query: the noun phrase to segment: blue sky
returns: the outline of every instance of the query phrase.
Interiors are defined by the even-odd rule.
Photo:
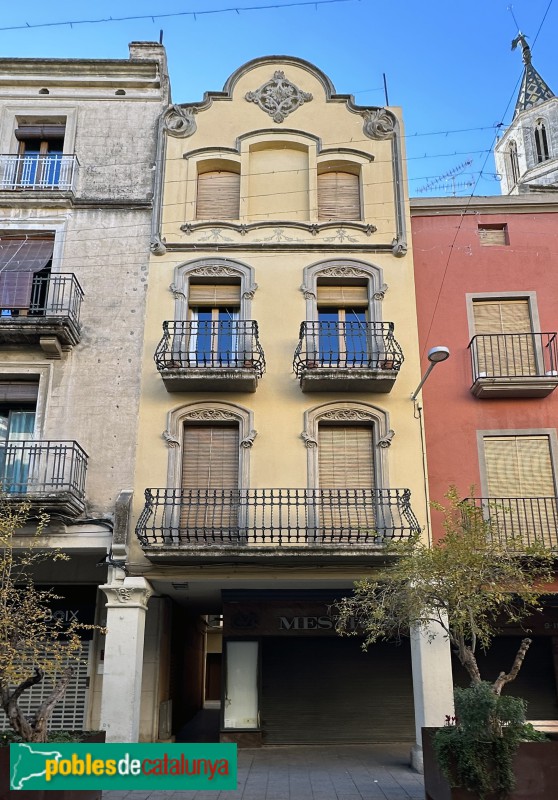
[[[259,56],[274,54],[294,55],[312,61],[330,77],[339,93],[353,93],[358,104],[384,105],[382,73],[386,72],[390,104],[402,106],[407,136],[408,167],[411,195],[452,194],[452,183],[442,177],[457,168],[458,194],[500,194],[491,153],[497,123],[510,123],[522,69],[521,54],[509,48],[517,29],[509,8],[511,0],[468,0],[458,3],[447,0],[392,0],[388,3],[377,0],[349,0],[314,6],[288,6],[297,0],[98,0],[92,3],[28,0],[22,4],[3,2],[0,27],[133,15],[216,10],[235,7],[239,11],[157,19],[120,21],[0,31],[0,53],[2,57],[127,58],[127,43],[133,40],[157,40],[163,28],[175,103],[200,100],[205,90],[220,90],[228,76],[242,63]],[[558,28],[558,3],[551,0],[513,0],[513,13],[533,48],[533,63],[553,90],[558,93],[558,62],[555,51]],[[261,10],[247,10],[247,6],[280,6]],[[475,187],[463,185],[476,180],[483,169],[483,175]],[[546,13],[546,18],[535,44],[534,39]],[[470,159],[473,163],[459,171],[459,167]]]

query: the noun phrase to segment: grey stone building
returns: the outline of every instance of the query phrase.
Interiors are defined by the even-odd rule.
[[[64,598],[58,611],[88,621],[102,619],[106,598],[98,599],[98,585],[106,581],[115,515],[121,493],[132,486],[140,383],[140,368],[157,142],[158,120],[170,97],[164,48],[155,43],[133,42],[127,60],[0,59],[0,481],[8,499],[26,498],[51,514],[44,545],[61,547],[71,558],[37,579],[54,586]],[[65,728],[99,725],[102,641],[83,642],[86,657],[63,703],[56,708],[55,723]],[[31,704],[39,699],[41,687],[33,688]]]

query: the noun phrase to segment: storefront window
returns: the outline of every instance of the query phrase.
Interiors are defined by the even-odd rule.
[[[258,728],[258,642],[252,641],[234,641],[227,643],[227,666],[224,723],[224,728]]]

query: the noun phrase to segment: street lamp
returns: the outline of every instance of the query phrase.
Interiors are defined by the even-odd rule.
[[[430,365],[422,378],[415,392],[411,395],[411,399],[414,401],[423,385],[436,364],[444,361],[448,359],[450,355],[449,349],[445,346],[435,346],[428,351],[427,356]]]

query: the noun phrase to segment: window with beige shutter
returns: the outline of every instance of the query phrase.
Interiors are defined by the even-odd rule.
[[[499,224],[479,224],[478,229],[479,241],[482,246],[500,246],[509,244],[507,224],[503,223]]]
[[[239,426],[185,425],[183,436],[182,477],[183,501],[180,519],[180,527],[188,530],[188,537],[203,540],[214,540],[238,527],[239,447]]]
[[[332,220],[361,220],[360,183],[359,175],[350,172],[334,171],[328,171],[319,174],[317,179],[318,199],[318,219],[323,221]]]
[[[481,299],[473,301],[473,315],[476,337],[476,347],[478,372],[488,377],[516,377],[537,375],[535,343],[532,328],[529,300],[525,298]]]
[[[375,502],[373,492],[375,485],[375,476],[373,428],[368,426],[334,426],[320,425],[318,429],[318,465],[319,487],[323,498],[317,526],[322,532],[322,536],[329,541],[357,539],[359,535],[368,536],[375,526]],[[364,526],[366,530],[359,530],[359,526]]]
[[[557,518],[555,480],[549,436],[543,435],[507,436],[488,436],[483,439],[486,474],[486,483],[488,496],[497,500],[489,509],[489,514],[499,533],[521,538],[528,543],[536,539],[548,542],[556,539],[556,524]]]
[[[206,219],[239,219],[240,189],[240,174],[233,171],[215,170],[198,174],[197,184],[196,218],[201,220]]]

